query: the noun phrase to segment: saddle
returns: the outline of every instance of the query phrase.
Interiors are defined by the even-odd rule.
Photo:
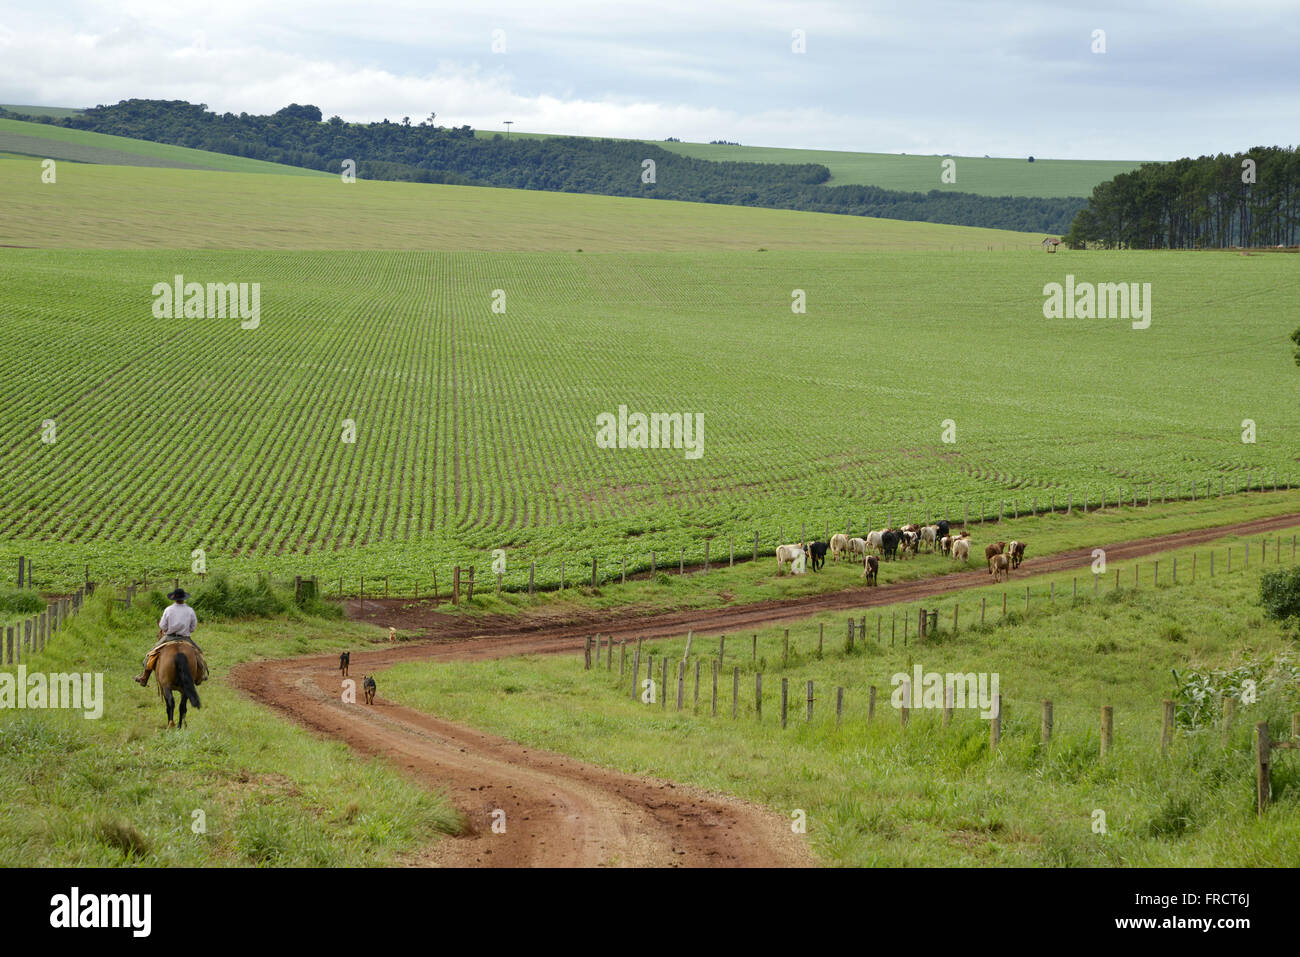
[[[158,654],[166,645],[176,642],[183,642],[189,645],[194,651],[198,660],[198,672],[193,676],[195,684],[202,683],[208,676],[208,668],[202,651],[192,639],[187,636],[173,635],[166,635],[158,641],[148,654],[146,660],[151,665],[155,662]]]

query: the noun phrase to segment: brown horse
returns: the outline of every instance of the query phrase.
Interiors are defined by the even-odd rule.
[[[202,707],[195,686],[194,675],[199,672],[197,653],[188,642],[174,641],[166,644],[159,652],[155,668],[160,694],[166,706],[169,727],[183,728],[188,703],[192,703],[196,709]],[[180,691],[180,704],[179,723],[173,724],[174,703],[172,690]]]

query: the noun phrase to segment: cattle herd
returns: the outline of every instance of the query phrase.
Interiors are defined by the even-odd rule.
[[[838,533],[830,537],[830,541],[779,545],[776,554],[779,574],[788,562],[794,573],[801,573],[807,565],[817,572],[823,567],[828,551],[833,562],[862,559],[863,575],[869,585],[875,585],[880,561],[904,559],[917,555],[923,547],[930,552],[939,551],[957,561],[969,562],[971,543],[969,532],[963,531],[954,535],[947,520],[931,525],[910,524],[897,529],[889,528],[869,532],[865,538]],[[986,545],[985,555],[989,573],[995,581],[1008,579],[1010,570],[1019,568],[1024,558],[1026,543],[1014,540],[1010,542],[1000,541]]]

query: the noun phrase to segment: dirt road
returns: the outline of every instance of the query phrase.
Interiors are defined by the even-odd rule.
[[[429,786],[446,790],[469,824],[467,836],[441,841],[421,864],[484,866],[797,866],[814,864],[801,837],[791,834],[788,817],[723,796],[602,769],[559,755],[542,752],[379,699],[375,707],[342,703],[336,655],[248,663],[233,670],[229,680],[246,694],[317,731],[343,740],[360,753],[388,758]],[[733,633],[829,611],[876,606],[944,594],[990,582],[986,571],[981,567],[942,577],[750,605],[639,616],[621,612],[590,613],[563,623],[508,617],[468,620],[408,601],[351,603],[350,614],[421,634],[425,640],[352,655],[353,678],[406,660],[474,660],[529,653],[579,652],[586,635],[649,639],[680,635],[689,628],[704,634]],[[1300,515],[1293,514],[1105,546],[1109,563],[1200,544],[1229,535],[1262,535],[1300,524]],[[1092,559],[1090,547],[1026,560],[1017,577],[1078,569],[1087,573]],[[505,834],[492,833],[493,813],[505,811]]]

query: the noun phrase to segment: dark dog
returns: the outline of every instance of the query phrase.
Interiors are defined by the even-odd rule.
[[[865,557],[864,570],[864,576],[868,585],[875,586],[877,583],[877,577],[879,561],[875,555],[869,555]]]
[[[828,543],[824,542],[814,541],[807,546],[807,550],[811,561],[811,566],[814,571],[818,571],[824,566],[825,558],[829,547]]]
[[[372,676],[368,675],[363,675],[363,690],[365,701],[368,705],[373,705],[376,692],[376,684]]]
[[[340,654],[339,667],[342,677],[347,677],[349,673],[350,657],[350,651],[346,651]]]

